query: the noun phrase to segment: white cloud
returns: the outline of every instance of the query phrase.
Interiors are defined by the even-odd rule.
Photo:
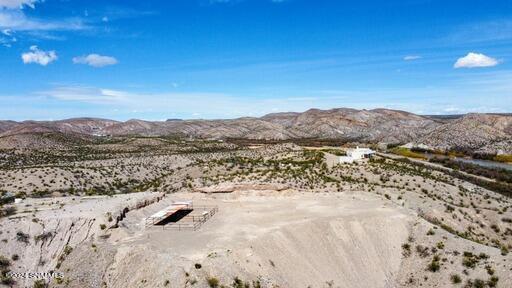
[[[22,59],[25,64],[35,63],[44,66],[58,59],[56,52],[52,50],[53,51],[45,51],[38,49],[38,47],[34,45],[30,47],[30,52],[23,53],[21,56]]]
[[[120,101],[126,98],[128,94],[124,92],[110,89],[104,89],[92,87],[82,86],[60,86],[50,90],[36,93],[37,94],[54,98],[59,100],[70,101],[75,101],[91,103],[111,103]]]
[[[479,53],[470,52],[465,56],[458,59],[454,65],[454,68],[465,68],[486,67],[490,67],[495,66],[499,64],[499,62],[497,59],[487,56],[483,54]]]
[[[15,37],[14,37],[13,33],[14,32],[9,29],[5,29],[1,31],[0,40],[0,44],[6,47],[11,47],[13,42],[14,43],[17,42],[17,38]]]
[[[452,106],[448,106],[450,107],[447,107],[441,110],[444,112],[449,113],[459,112],[463,110],[463,109],[456,107]]]
[[[21,9],[25,6],[32,7],[30,8],[35,8],[34,4],[39,1],[37,0],[0,0],[0,8],[15,9]]]
[[[408,61],[410,61],[420,59],[422,58],[422,56],[416,55],[408,55],[404,57],[403,60]]]
[[[74,57],[72,60],[74,64],[84,64],[95,67],[101,67],[118,64],[118,60],[116,58],[109,56],[104,56],[97,54],[90,54],[86,56],[84,56]]]

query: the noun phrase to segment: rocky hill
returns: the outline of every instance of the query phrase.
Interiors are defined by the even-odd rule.
[[[425,117],[402,111],[383,109],[361,110],[341,108],[339,109],[325,110],[311,109],[303,113],[295,114],[286,113],[282,114],[272,114],[262,117],[267,121],[282,126],[293,134],[295,138],[309,137],[314,138],[322,138],[343,139],[370,142],[389,142],[394,143],[407,142],[417,138],[424,130],[438,126],[437,122]]]
[[[489,153],[495,153],[499,150],[505,151],[501,153],[512,153],[512,147],[506,147],[512,138],[512,116],[508,115],[486,114],[474,114],[472,113],[439,126],[425,133],[424,136],[415,141],[440,150],[446,150],[456,148],[464,150],[475,150],[482,149]]]
[[[13,127],[17,125],[18,125],[18,123],[13,121],[0,121],[0,133],[2,133],[6,131],[11,129]]]
[[[424,144],[434,149],[448,150],[453,149],[469,149],[473,151],[481,149],[491,153],[512,150],[507,147],[512,137],[512,114],[474,114],[460,115],[456,117],[422,116],[403,111],[384,109],[362,110],[342,108],[328,110],[311,109],[301,113],[290,112],[269,114],[259,118],[246,117],[226,120],[185,120],[149,121],[134,119],[123,122],[96,118],[79,118],[55,121],[28,121],[22,122],[0,121],[0,147],[13,146],[1,144],[16,135],[39,133],[59,133],[89,136],[107,135],[116,136],[136,135],[141,136],[180,136],[207,139],[221,139],[232,138],[282,140],[311,138],[322,139],[337,139],[351,141],[379,143],[407,143]]]

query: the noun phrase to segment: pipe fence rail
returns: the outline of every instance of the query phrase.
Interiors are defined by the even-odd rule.
[[[161,226],[163,230],[191,231],[196,231],[205,223],[216,214],[219,210],[218,206],[194,206],[192,212],[180,219],[176,222],[171,222],[164,225],[152,225],[152,223],[146,221],[146,225],[153,227]]]

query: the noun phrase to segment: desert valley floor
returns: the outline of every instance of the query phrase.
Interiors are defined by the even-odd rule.
[[[441,170],[383,154],[354,164],[337,164],[332,161],[333,149],[311,149],[293,144],[240,145],[218,141],[190,141],[153,137],[139,137],[76,147],[20,153],[6,150],[1,154],[0,191],[16,191],[17,204],[4,205],[0,222],[0,263],[2,270],[2,285],[16,287],[497,287],[510,287],[512,279],[512,205],[511,198],[486,189]],[[146,225],[146,219],[177,201],[193,201],[194,206],[216,207],[218,212],[196,229],[168,229],[164,226]],[[60,277],[41,280],[8,277],[9,273],[59,271]]]

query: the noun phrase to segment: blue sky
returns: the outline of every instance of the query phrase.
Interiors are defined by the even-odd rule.
[[[338,107],[399,109],[421,114],[448,114],[474,112],[512,112],[512,1],[472,1],[398,0],[376,1],[270,0],[183,0],[149,1],[0,0],[0,119],[27,120],[57,119],[87,116],[124,120],[134,118],[153,120],[172,118],[232,118],[244,116],[259,116],[276,111],[303,111],[313,107],[325,109]]]

